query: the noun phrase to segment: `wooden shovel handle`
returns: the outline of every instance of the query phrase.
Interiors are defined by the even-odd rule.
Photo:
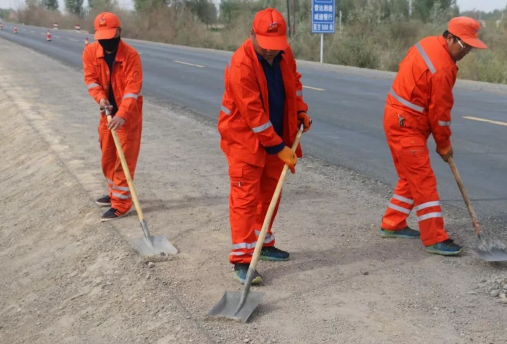
[[[143,222],[144,216],[141,207],[139,203],[137,195],[131,175],[129,169],[124,153],[122,149],[120,141],[115,129],[111,129],[111,131],[116,148],[118,156],[119,156],[124,173],[125,174],[135,208],[138,215],[139,221]],[[112,120],[111,112],[107,109],[105,109],[106,114],[108,123]]]
[[[471,204],[467,191],[462,181],[461,177],[459,173],[452,157],[448,157],[448,163],[451,169],[466,205],[471,218],[472,219],[474,228],[476,233],[480,236],[481,232],[479,222],[476,214],[474,209]]]
[[[263,225],[256,244],[252,259],[249,266],[249,270],[255,270],[259,259],[261,250],[263,246],[264,241],[277,203],[280,196],[281,192],[288,169],[288,165],[285,164],[275,190],[267,212],[264,220]],[[299,144],[303,131],[302,125],[297,134],[294,142],[292,146],[292,150],[295,151]]]

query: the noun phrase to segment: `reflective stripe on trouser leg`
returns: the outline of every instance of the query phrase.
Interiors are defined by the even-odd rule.
[[[403,175],[403,170],[399,170],[400,163],[397,157],[396,151],[392,148],[390,143],[390,147],[393,160],[398,173],[399,179],[387,209],[382,219],[381,228],[388,230],[400,230],[407,227],[407,219],[413,207],[414,202],[413,201],[411,192],[408,181]]]
[[[110,131],[107,127],[100,125],[99,128],[99,137],[101,153],[102,153],[101,160],[101,165],[104,177],[106,178],[106,182],[108,187],[108,193],[109,197],[112,197],[112,190],[114,175],[114,167],[116,160],[117,155],[116,150],[112,136]]]
[[[261,230],[271,200],[284,166],[284,163],[275,155],[267,155],[260,182],[260,196],[256,211],[256,229]],[[271,231],[273,223],[276,217],[281,197],[280,195],[266,235],[266,239],[272,238],[272,240],[264,241],[264,246],[266,247],[275,245],[275,238]]]
[[[132,200],[127,180],[126,179],[121,162],[118,156],[115,163],[114,178],[114,183],[112,195],[112,207],[122,212],[128,211],[132,206]],[[125,156],[132,179],[134,180],[135,171],[140,149],[141,135],[135,132],[131,133],[118,131],[118,135],[121,143],[123,152]]]
[[[254,232],[256,236],[256,240],[253,242],[242,242],[233,244],[231,248],[230,256],[236,257],[241,256],[246,256],[247,260],[251,258],[247,256],[252,256],[257,242],[260,231],[256,230]],[[265,236],[264,242],[264,246],[270,246],[270,244],[274,243],[275,237],[273,233]]]
[[[118,155],[116,149],[111,133],[107,127],[105,120],[101,120],[99,127],[99,133],[101,142],[102,156],[102,167],[105,177],[114,183],[109,185],[110,189],[109,194],[111,198],[112,207],[121,212],[127,212],[132,206],[132,199],[126,178]],[[141,140],[142,124],[132,128],[124,127],[117,132],[132,178],[134,178],[135,170],[139,153]]]
[[[446,240],[448,236],[444,228],[444,223],[441,211],[437,189],[437,182],[433,171],[430,164],[429,153],[427,146],[408,146],[402,147],[398,140],[389,139],[389,144],[396,155],[396,162],[399,175],[407,180],[417,214],[421,238],[425,246]],[[420,137],[416,132],[414,135]]]
[[[443,230],[444,226],[444,221],[440,201],[427,201],[417,205],[415,208],[419,225],[421,232],[421,238],[425,246],[427,246],[448,239],[447,233]],[[439,233],[437,229],[442,229],[444,233]]]
[[[388,230],[400,230],[408,226],[406,221],[413,207],[413,203],[411,204],[397,199],[402,197],[408,200],[411,195],[409,185],[407,180],[403,178],[400,178],[396,186],[393,197],[391,198],[385,213],[382,220],[381,228]],[[405,196],[400,196],[401,193]]]
[[[251,260],[257,238],[255,231],[256,212],[260,191],[260,180],[262,173],[262,167],[254,166],[227,156],[229,168],[230,186],[229,209],[229,217],[231,229],[232,248],[228,258],[231,263],[241,263],[248,264]]]

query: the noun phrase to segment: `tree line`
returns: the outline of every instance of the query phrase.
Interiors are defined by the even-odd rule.
[[[210,0],[134,0],[134,9],[138,12],[149,12],[161,6],[172,7],[176,10],[184,9],[191,11],[203,24],[212,24],[217,23],[228,24],[241,13],[249,12],[254,13],[262,8],[271,7],[284,8],[287,14],[287,9],[293,14],[295,21],[303,21],[311,17],[311,0],[260,0],[256,1],[242,0],[221,0],[218,7]],[[372,7],[376,12],[378,21],[394,16],[408,17],[426,22],[431,18],[433,13],[453,9],[456,13],[460,13],[455,0],[336,0],[336,13],[342,12],[344,23],[348,21],[357,10],[367,7]],[[117,8],[118,4],[116,0],[89,0],[87,8],[84,7],[84,0],[64,0],[65,10],[70,13],[82,17],[94,9]],[[40,6],[51,11],[59,11],[59,0],[25,0],[27,7]]]

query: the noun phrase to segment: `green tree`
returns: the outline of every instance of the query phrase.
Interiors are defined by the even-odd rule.
[[[221,22],[226,23],[228,23],[227,24],[231,22],[233,18],[234,12],[238,10],[238,5],[235,1],[231,0],[222,0],[220,3],[219,7],[220,11],[220,18]]]
[[[96,10],[109,11],[113,10],[118,7],[118,4],[116,0],[88,0],[89,7],[92,9]]]
[[[67,11],[78,16],[82,16],[84,13],[83,4],[83,0],[65,0],[65,6]]]
[[[267,7],[260,1],[236,0],[221,0],[219,8],[220,8],[220,21],[227,24],[231,23],[235,19],[246,13],[249,14],[253,14]],[[273,7],[277,8],[283,12],[283,8],[278,6]],[[285,2],[285,0],[282,1]]]
[[[185,0],[185,5],[192,13],[198,17],[201,22],[207,25],[216,22],[217,13],[215,5],[207,0]]]
[[[0,7],[0,19],[7,20],[9,19],[11,11],[10,9],[1,9]]]
[[[167,4],[165,0],[134,0],[134,6],[136,11],[139,12],[150,12],[154,9],[156,9],[160,7],[161,6],[167,6]]]
[[[354,0],[336,0],[336,13],[337,17],[339,15],[339,11],[342,11],[342,17],[344,21],[346,21],[348,17],[350,12],[352,12],[355,8]]]
[[[54,11],[58,10],[59,6],[58,0],[41,0],[41,5],[45,8],[49,10]]]
[[[25,3],[29,10],[30,9],[34,9],[38,7],[38,1],[36,0],[25,0]]]
[[[449,11],[453,11],[457,10],[456,0],[414,0],[413,10],[414,10],[413,14],[415,18],[421,19],[423,22],[427,22],[438,13],[434,12],[442,12],[449,13]]]

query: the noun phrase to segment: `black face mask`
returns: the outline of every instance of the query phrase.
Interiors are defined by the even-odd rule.
[[[104,40],[98,40],[99,43],[103,48],[105,52],[115,52],[117,49],[120,41],[120,37],[118,37],[116,38]]]

